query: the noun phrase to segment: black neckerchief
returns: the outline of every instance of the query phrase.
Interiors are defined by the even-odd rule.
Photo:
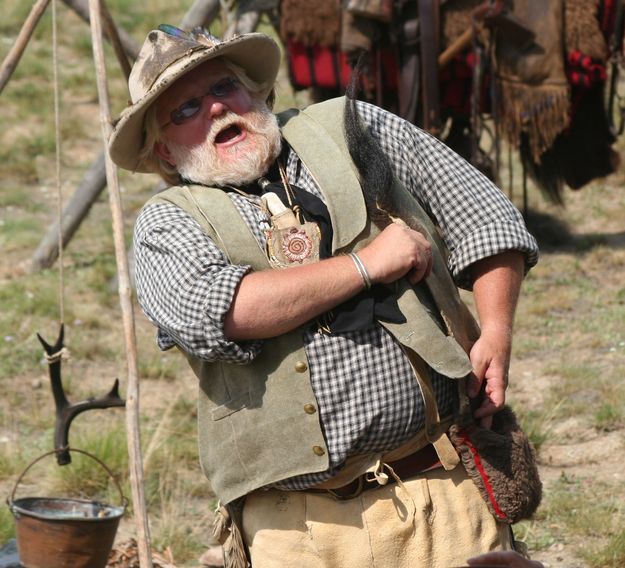
[[[393,323],[405,323],[406,319],[399,309],[395,295],[386,285],[376,284],[369,290],[365,290],[332,309],[325,325],[333,334],[367,329],[377,321]],[[289,183],[292,195],[290,200],[280,175],[279,160],[286,165],[290,149],[287,143],[283,140],[283,147],[280,157],[274,162],[265,176],[256,182],[241,188],[244,192],[261,196],[268,192],[274,192],[287,207],[290,202],[299,206],[304,221],[317,222],[321,233],[320,252],[320,259],[331,258],[333,231],[329,212],[323,201],[315,195],[294,184]]]

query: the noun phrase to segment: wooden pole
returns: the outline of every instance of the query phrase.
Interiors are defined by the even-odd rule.
[[[103,22],[106,34],[111,43],[123,73],[127,82],[131,71],[131,66],[122,44],[118,29],[109,11],[105,0],[100,0]],[[136,59],[136,55],[133,59]]]
[[[38,0],[33,7],[29,15],[25,21],[13,45],[2,64],[0,68],[0,93],[9,80],[19,61],[27,45],[38,22],[49,4],[50,0]]]
[[[67,245],[106,185],[105,157],[103,152],[91,166],[64,209],[62,215],[61,231],[63,246]],[[51,267],[59,255],[59,223],[57,219],[48,229],[31,259],[30,271],[35,272]]]
[[[473,25],[470,25],[467,29],[446,48],[438,57],[438,61],[439,67],[444,67],[459,53],[465,49],[471,44],[473,36]]]
[[[127,257],[125,244],[122,207],[116,168],[107,152],[105,152],[106,174],[112,220],[118,276],[118,287],[124,333],[128,375],[126,398],[126,425],[129,456],[130,478],[136,524],[139,560],[141,568],[153,568],[150,549],[150,536],[143,482],[143,472],[140,439],[139,416],[139,396],[138,373],[135,326]],[[100,0],[89,0],[90,20],[94,59],[97,79],[101,126],[103,143],[106,149],[112,131],[110,105],[107,84],[107,78],[102,39]]]
[[[117,35],[118,35],[124,51],[128,57],[134,61],[139,53],[140,47],[132,37],[122,29],[116,26]],[[87,0],[62,0],[69,7],[74,10],[74,12],[86,22],[90,23],[89,4]]]
[[[90,167],[72,196],[70,201],[63,211],[62,233],[64,247],[66,247],[84,219],[92,205],[106,186],[106,177],[104,161],[104,156],[100,155]],[[52,266],[58,257],[58,222],[49,227],[32,258],[30,270],[34,272]],[[213,20],[219,12],[219,0],[196,0],[183,18],[180,27],[187,30],[204,25]],[[88,7],[84,5],[84,0],[63,0],[65,4],[76,11],[86,22],[90,21]],[[129,54],[129,40],[125,39],[125,32],[116,26],[125,52],[133,59],[137,57],[139,49],[136,45]],[[159,183],[158,189],[162,189]]]
[[[210,24],[219,14],[220,8],[220,4],[219,0],[195,0],[193,4],[186,13],[180,25],[181,29],[191,31],[194,27],[206,25]]]

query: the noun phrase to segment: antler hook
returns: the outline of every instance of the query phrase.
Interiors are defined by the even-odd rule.
[[[77,415],[87,410],[96,408],[100,409],[112,407],[125,407],[125,400],[119,396],[119,380],[115,379],[113,387],[105,396],[98,398],[93,397],[77,403],[71,404],[67,398],[63,386],[61,376],[61,363],[63,350],[64,324],[61,324],[58,337],[54,345],[50,345],[37,332],[37,336],[45,351],[49,369],[49,373],[56,409],[55,431],[54,438],[57,462],[60,466],[71,463],[68,440],[70,424]]]

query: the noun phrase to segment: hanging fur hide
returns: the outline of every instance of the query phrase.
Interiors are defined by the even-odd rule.
[[[573,95],[577,103],[571,126],[558,136],[551,148],[542,154],[540,164],[533,161],[527,140],[522,141],[520,148],[521,158],[530,176],[553,203],[563,204],[563,183],[573,189],[579,189],[594,179],[606,176],[615,172],[620,164],[619,154],[612,148],[615,138],[608,123],[603,101],[604,83],[598,83]]]
[[[467,30],[472,24],[472,12],[479,6],[483,4],[483,0],[454,0],[446,3],[441,7],[441,46],[443,49],[451,44]]]
[[[314,46],[329,47],[337,44],[340,37],[340,0],[282,0],[281,4],[280,25],[280,34],[283,41],[292,40],[309,47]]]
[[[565,8],[566,52],[577,50],[593,59],[605,61],[608,54],[608,47],[604,36],[601,30],[597,16],[599,5],[599,0],[565,0]]]

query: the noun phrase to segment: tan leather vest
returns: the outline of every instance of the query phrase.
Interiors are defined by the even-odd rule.
[[[207,361],[185,354],[200,382],[198,422],[201,465],[216,495],[225,504],[260,487],[300,474],[323,471],[328,468],[327,448],[322,434],[303,344],[303,329],[297,329],[287,334],[266,340],[259,356],[247,366]],[[291,110],[278,115],[283,135],[312,174],[323,194],[330,214],[334,233],[332,248],[335,255],[356,251],[372,239],[379,231],[369,222],[357,175],[346,148],[342,131],[343,98],[316,104],[303,111]],[[408,322],[403,324],[383,324],[405,349],[416,353],[433,369],[449,378],[462,378],[472,371],[466,351],[479,334],[474,319],[460,298],[445,263],[445,248],[429,218],[416,201],[398,182],[394,188],[405,219],[415,218],[427,231],[434,252],[434,269],[427,283],[448,329],[446,333],[440,329],[413,289],[403,279],[396,284],[398,303]],[[226,193],[219,189],[200,186],[181,186],[168,189],[151,199],[148,204],[168,202],[177,205],[193,216],[233,264],[251,265],[254,271],[271,269],[265,254]]]

